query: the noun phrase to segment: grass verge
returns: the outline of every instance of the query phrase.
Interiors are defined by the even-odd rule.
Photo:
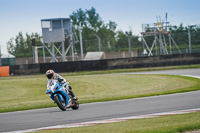
[[[119,73],[135,72],[155,71],[168,70],[183,69],[195,69],[200,68],[200,64],[196,64],[198,65],[190,65],[174,66],[158,67],[154,67],[138,68],[122,69],[105,70],[95,71],[85,71],[77,72],[63,73],[63,75],[68,76],[86,75],[100,74],[104,74]]]
[[[45,132],[52,133],[58,133],[56,132],[63,133],[112,133],[177,133],[194,130],[200,129],[200,112],[197,112],[193,113],[183,114],[177,115],[163,116],[155,118],[150,118],[140,119],[130,120],[122,122],[117,123],[103,124],[96,125],[85,127],[68,128],[64,129],[50,130],[46,130],[38,131],[38,133],[47,133]]]
[[[132,98],[150,96],[169,94],[176,93],[191,91],[200,90],[200,84],[199,79],[187,77],[180,76],[164,75],[125,75],[119,74],[97,75],[85,75],[69,76],[63,75],[71,84],[76,95],[79,99],[79,103],[85,103],[101,101],[106,101]],[[52,107],[56,106],[46,93],[45,95],[46,85],[46,80],[45,76],[21,76],[19,77],[10,77],[4,78],[0,80],[0,112],[6,112],[24,110],[41,108]]]

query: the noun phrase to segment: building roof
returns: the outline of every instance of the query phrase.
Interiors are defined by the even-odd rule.
[[[3,58],[15,58],[15,56],[11,54],[4,54],[0,57]]]
[[[58,20],[66,20],[66,19],[70,20],[70,18],[51,18],[49,19],[41,19],[41,21],[45,21]]]

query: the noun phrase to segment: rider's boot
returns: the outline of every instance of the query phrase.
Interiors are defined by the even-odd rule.
[[[70,108],[72,105],[71,99],[69,99],[69,102],[67,106],[66,107],[66,108]]]
[[[78,100],[75,96],[75,95],[72,90],[72,88],[73,87],[69,86],[70,93],[71,95],[73,100]]]
[[[66,92],[70,94],[71,95],[73,100],[78,100],[75,96],[72,90],[72,87],[71,86],[67,86],[69,87],[67,88],[66,84],[64,87]],[[68,90],[68,88],[69,88],[69,89]]]
[[[78,100],[75,96],[72,90],[70,92],[71,95],[73,100]]]

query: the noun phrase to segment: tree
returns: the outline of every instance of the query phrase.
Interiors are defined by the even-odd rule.
[[[116,48],[119,52],[120,51],[123,49],[128,48],[128,38],[126,34],[122,31],[118,31],[117,33],[116,44]]]
[[[110,30],[114,32],[116,30],[117,26],[117,24],[115,22],[111,21],[109,21],[109,23],[107,25]]]
[[[12,54],[17,57],[31,57],[32,55],[32,49],[31,38],[35,38],[36,40],[36,44],[39,46],[43,45],[42,44],[41,40],[41,36],[37,33],[32,33],[30,36],[27,32],[26,34],[26,37],[23,36],[22,32],[19,32],[17,36],[14,38],[12,37],[7,43],[7,47],[8,53]],[[39,52],[40,54],[42,53],[40,52]]]
[[[72,19],[72,23],[73,25],[82,26],[87,26],[86,19],[87,21],[86,16],[86,14],[81,8],[76,11],[78,12],[73,12],[71,16],[70,14],[71,21]]]
[[[112,43],[114,39],[116,34],[115,30],[117,26],[117,25],[115,22],[111,21],[108,22],[110,23],[104,23],[100,16],[96,11],[96,9],[92,7],[91,9],[83,11],[81,8],[74,12],[70,16],[72,23],[75,27],[80,26],[82,27],[82,34],[83,42],[86,43],[87,46],[84,45],[84,49],[88,49],[83,51],[87,51],[90,50],[94,51],[98,49],[98,42],[97,37],[98,35],[101,39],[102,46],[105,48],[101,50],[108,50],[108,43],[110,48],[111,45],[112,47],[113,42],[110,46],[111,39],[110,41],[109,38],[112,38]],[[76,28],[76,32],[78,33],[78,28]]]
[[[92,7],[90,10],[86,10],[86,13],[88,17],[87,16],[88,27],[90,27],[90,28],[95,30],[96,31],[100,29],[101,27],[102,25],[103,27],[103,22],[100,17],[98,13],[96,13],[96,9]]]
[[[14,55],[15,53],[16,46],[14,44],[14,38],[12,37],[7,43],[7,47],[8,53],[9,53]]]

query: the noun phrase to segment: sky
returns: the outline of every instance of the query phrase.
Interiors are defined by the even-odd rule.
[[[6,43],[13,37],[15,38],[21,31],[24,35],[27,33],[31,34],[36,32],[42,35],[41,23],[41,19],[56,18],[69,18],[73,11],[77,12],[76,11],[81,8],[84,10],[88,10],[94,7],[101,18],[106,24],[109,20],[114,21],[117,25],[117,30],[127,31],[132,30],[134,35],[139,35],[142,30],[142,24],[151,23],[157,23],[156,16],[160,16],[164,20],[166,12],[168,15],[168,20],[170,23],[170,25],[180,25],[182,22],[184,26],[193,25],[200,25],[200,0],[0,0],[0,38],[1,54],[7,54],[7,47]]]

